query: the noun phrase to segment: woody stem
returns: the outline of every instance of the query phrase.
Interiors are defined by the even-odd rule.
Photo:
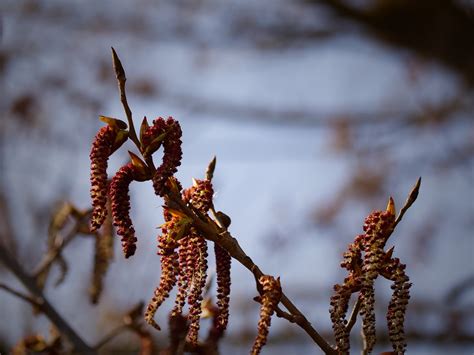
[[[175,207],[180,210],[193,220],[193,224],[200,230],[207,239],[216,243],[226,250],[232,257],[238,261],[250,271],[257,280],[264,274],[248,255],[244,252],[237,240],[227,231],[220,228],[214,221],[199,214],[199,212],[191,209],[183,202],[179,196],[175,195],[169,195],[168,197]],[[337,353],[325,339],[320,335],[303,314],[283,292],[281,302],[287,309],[294,318],[296,324],[300,326],[326,354],[336,355]]]

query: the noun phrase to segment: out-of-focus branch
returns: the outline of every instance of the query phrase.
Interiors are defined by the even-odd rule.
[[[42,306],[41,302],[36,299],[31,297],[11,288],[8,286],[4,284],[0,283],[0,289],[2,289],[16,297],[21,299],[29,303],[33,306],[39,308]]]
[[[469,291],[470,289],[474,288],[474,275],[470,275],[470,276],[455,284],[447,293],[446,298],[445,296],[446,301],[448,304],[452,304],[456,302],[464,293]]]
[[[61,243],[57,244],[51,249],[47,253],[36,267],[34,272],[35,278],[39,275],[49,269],[61,253],[64,248],[73,240],[78,236],[80,226],[78,222],[67,234],[63,239]]]
[[[474,43],[468,39],[474,37],[474,17],[470,15],[467,2],[439,0],[402,1],[398,0],[372,1],[361,7],[352,5],[350,1],[336,0],[306,0],[312,3],[330,8],[336,14],[365,28],[375,37],[392,46],[408,49],[423,57],[436,60],[460,74],[471,87],[474,83],[474,66],[471,59],[474,52]]]
[[[375,125],[383,125],[396,128],[411,125],[421,125],[428,122],[438,122],[445,119],[460,121],[466,121],[470,119],[464,115],[453,115],[457,112],[471,112],[473,104],[468,92],[460,91],[456,96],[440,103],[435,106],[421,103],[417,110],[387,109],[326,111],[315,109],[308,109],[288,108],[274,109],[248,104],[236,104],[219,100],[213,100],[201,98],[191,95],[162,92],[162,99],[170,103],[195,114],[200,114],[204,117],[213,116],[223,119],[245,121],[258,119],[268,124],[286,124],[316,127],[328,127],[334,124],[336,118],[342,117],[347,118],[347,123],[355,127],[371,127]]]
[[[113,329],[100,340],[94,347],[94,349],[100,350],[99,349],[104,346],[111,341],[117,336],[124,332],[124,331],[128,330],[128,325],[120,324],[122,325],[120,325]]]
[[[139,337],[141,342],[141,346],[140,355],[149,355],[153,354],[153,345],[150,333],[143,328],[142,318],[144,303],[140,302],[127,312],[123,318],[122,323],[113,329],[100,340],[93,348],[97,351],[111,341],[117,336],[121,334],[126,331],[132,332]]]
[[[62,334],[70,341],[73,346],[75,351],[85,354],[95,354],[95,351],[84,342],[84,341],[69,324],[56,310],[48,301],[43,294],[41,290],[37,287],[35,279],[27,274],[15,258],[13,258],[7,249],[0,242],[0,260],[21,282],[36,299],[41,311],[42,311]]]
[[[13,228],[10,213],[6,199],[2,190],[1,189],[2,187],[0,183],[0,238],[1,236],[0,242],[4,244],[10,251],[10,252],[15,253],[16,247],[15,241],[13,237],[14,233],[13,232]]]

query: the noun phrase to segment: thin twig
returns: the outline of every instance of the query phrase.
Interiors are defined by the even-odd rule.
[[[299,317],[297,316],[295,316],[287,312],[286,312],[277,306],[275,309],[275,313],[278,317],[283,318],[287,320],[291,323],[298,323],[299,319]]]
[[[362,300],[359,296],[353,308],[347,325],[346,326],[346,330],[349,334],[356,322],[359,311],[362,303]]]
[[[8,269],[12,272],[40,303],[42,311],[62,334],[71,342],[76,352],[80,352],[84,354],[96,354],[96,352],[84,342],[80,336],[75,332],[69,324],[56,310],[47,300],[41,290],[37,287],[35,279],[28,275],[16,259],[12,257],[8,250],[0,242],[0,259]]]
[[[113,65],[118,83],[120,98],[122,104],[128,121],[129,129],[129,135],[130,139],[134,142],[136,146],[140,149],[140,143],[135,130],[133,121],[132,117],[132,113],[128,104],[125,89],[126,75],[120,60],[114,48],[112,46],[112,51]]]
[[[48,269],[56,260],[61,253],[64,248],[74,239],[75,239],[78,234],[80,226],[80,220],[75,225],[63,239],[62,242],[56,245],[51,249],[49,251],[43,258],[35,268],[33,275],[37,277]]]
[[[98,350],[112,340],[117,336],[128,329],[130,327],[127,325],[123,324],[119,326],[118,326],[111,331],[100,340],[94,347],[95,350]]]
[[[394,229],[398,223],[402,220],[403,217],[406,212],[416,200],[418,196],[420,187],[421,185],[421,177],[419,177],[416,183],[410,193],[406,201],[404,206],[401,209],[398,216],[395,221],[393,228]]]
[[[42,305],[41,301],[31,297],[13,289],[8,286],[4,284],[0,283],[0,289],[2,289],[11,294],[29,303],[33,306],[38,308],[41,309]]]

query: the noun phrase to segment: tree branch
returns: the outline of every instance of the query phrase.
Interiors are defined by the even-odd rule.
[[[117,336],[128,329],[130,327],[127,325],[123,324],[118,326],[112,330],[99,341],[94,347],[94,349],[98,350],[112,340]]]
[[[170,193],[168,196],[170,207],[177,209],[184,213],[193,220],[195,227],[199,229],[207,239],[216,243],[226,250],[231,256],[252,272],[257,281],[264,274],[260,269],[243,250],[237,240],[226,230],[222,228],[213,220],[207,216],[203,216],[200,212],[187,206],[182,200],[179,194]],[[296,324],[300,326],[326,354],[336,355],[337,351],[320,335],[303,314],[283,292],[281,302],[287,309],[294,318]],[[129,124],[129,135],[140,150],[140,145],[133,125],[131,112],[126,99],[125,86],[125,72],[117,54],[112,47],[114,66],[118,82],[121,99]],[[213,165],[212,161],[206,175],[212,178]]]
[[[232,257],[238,261],[251,272],[257,280],[264,274],[248,255],[244,252],[237,240],[227,231],[220,228],[214,221],[199,214],[199,212],[191,209],[183,202],[179,196],[175,195],[169,195],[170,202],[182,212],[192,219],[194,224],[203,234],[207,239],[216,243],[226,250]],[[326,354],[338,354],[325,339],[320,335],[303,314],[283,292],[281,302],[292,316],[292,320],[301,327]],[[285,318],[289,320],[283,313],[279,313]]]
[[[63,239],[61,243],[53,248],[49,250],[49,251],[35,268],[35,270],[33,273],[34,276],[37,277],[51,267],[51,266],[61,253],[64,248],[78,235],[80,226],[80,222],[77,222],[76,224]]]
[[[6,285],[2,283],[0,283],[0,289],[2,289],[16,297],[21,299],[29,303],[33,306],[38,308],[41,309],[42,305],[42,303],[36,299],[22,293],[13,289]]]
[[[40,306],[41,311],[44,313],[60,332],[70,341],[73,346],[75,351],[85,354],[97,354],[92,348],[88,346],[69,324],[56,310],[48,301],[36,284],[35,279],[28,275],[17,261],[17,260],[12,257],[9,252],[1,242],[0,244],[0,259],[4,264],[21,282],[37,300]]]

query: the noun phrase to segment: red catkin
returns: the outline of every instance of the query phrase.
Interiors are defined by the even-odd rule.
[[[258,324],[258,333],[251,351],[251,355],[258,355],[263,347],[266,343],[271,323],[271,317],[282,296],[282,291],[279,279],[275,279],[274,277],[267,275],[259,277],[259,283],[261,284],[263,291],[261,298],[260,318]]]
[[[130,163],[121,167],[113,178],[110,185],[110,193],[112,213],[114,224],[117,228],[117,234],[121,237],[121,241],[124,254],[127,259],[135,253],[137,240],[130,215],[130,206],[129,185],[134,179],[134,166]]]
[[[91,232],[93,232],[100,228],[104,221],[107,215],[107,173],[108,159],[112,152],[115,139],[117,135],[117,130],[108,125],[99,130],[94,139],[90,153],[91,169],[90,182],[91,180],[91,188],[90,190],[93,210],[91,220]]]

